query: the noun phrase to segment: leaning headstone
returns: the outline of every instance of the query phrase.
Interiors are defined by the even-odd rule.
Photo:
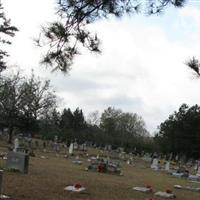
[[[25,153],[19,152],[14,152],[10,151],[7,156],[7,160],[6,165],[7,169],[13,169],[19,171],[23,173],[28,173],[29,159],[29,155]]]
[[[14,141],[14,147],[13,151],[16,152],[17,152],[17,150],[19,147],[19,141],[17,137]]]
[[[158,168],[158,159],[156,158],[154,158],[152,163],[151,168],[155,170],[158,170],[159,166]]]

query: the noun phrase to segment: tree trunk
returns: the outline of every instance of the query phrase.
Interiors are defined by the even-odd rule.
[[[11,126],[9,127],[8,136],[9,136],[8,141],[9,144],[12,144],[13,130],[13,126]]]

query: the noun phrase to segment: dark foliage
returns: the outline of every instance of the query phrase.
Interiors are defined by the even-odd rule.
[[[199,158],[200,156],[200,145],[199,147],[200,139],[200,107],[197,105],[190,107],[185,104],[183,104],[179,109],[177,112],[175,112],[171,115],[169,117],[165,122],[161,123],[159,133],[156,135],[155,140],[159,143],[161,148],[165,153],[169,153],[173,152],[174,154],[185,155],[188,157]]]
[[[200,64],[199,60],[194,57],[193,58],[186,62],[186,65],[191,69],[199,76],[200,76],[199,67],[200,69]]]
[[[18,31],[18,29],[10,24],[10,19],[8,19],[6,18],[4,13],[3,10],[2,4],[0,2],[0,44],[5,44],[10,45],[11,43],[7,38],[6,36],[11,37],[13,37],[14,36],[16,31]],[[5,69],[6,69],[6,64],[4,60],[4,58],[8,56],[8,55],[7,51],[3,50],[1,46],[0,53],[0,72]]]
[[[52,70],[60,70],[63,72],[68,72],[71,66],[76,55],[80,53],[82,48],[85,48],[92,52],[100,53],[100,41],[96,33],[92,33],[88,28],[88,25],[95,22],[100,19],[107,18],[111,15],[118,17],[121,17],[126,14],[132,14],[140,12],[144,12],[150,14],[154,14],[162,12],[167,5],[173,5],[176,7],[181,7],[185,4],[185,0],[151,0],[147,1],[139,0],[58,0],[58,14],[60,17],[60,21],[54,22],[43,28],[41,37],[37,40],[37,44],[40,46],[48,45],[49,49],[44,56],[42,63],[46,64],[54,68]]]
[[[49,81],[42,82],[39,78],[38,80],[33,74],[31,78],[22,77],[19,73],[12,76],[1,76],[0,79],[0,128],[8,128],[9,134],[9,143],[13,142],[12,141],[12,137],[14,130],[22,131],[24,133],[33,133],[39,129],[38,123],[38,119],[45,115],[46,113],[51,111],[56,105],[56,97],[50,88]]]
[[[130,114],[124,113],[120,110],[117,110],[113,108],[109,108],[104,111],[101,118],[101,125],[91,124],[86,122],[82,110],[77,108],[73,113],[70,108],[64,109],[61,115],[58,112],[56,115],[52,113],[44,118],[40,119],[40,133],[44,139],[49,139],[53,140],[54,136],[58,135],[60,141],[64,142],[68,141],[75,141],[75,140],[79,143],[89,142],[97,145],[98,146],[112,145],[113,148],[124,147],[128,151],[132,151],[136,148],[141,151],[145,149],[146,150],[151,150],[150,139],[144,126],[143,120],[135,115],[137,114]],[[56,111],[53,112],[56,113]]]

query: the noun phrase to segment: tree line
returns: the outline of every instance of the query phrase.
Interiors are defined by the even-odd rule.
[[[56,134],[61,142],[68,142],[76,141],[80,144],[87,142],[100,146],[110,145],[114,148],[123,147],[128,151],[132,151],[136,148],[138,149],[149,148],[149,134],[145,127],[145,124],[143,119],[135,113],[126,113],[119,109],[109,107],[104,110],[102,114],[98,113],[97,111],[90,113],[87,120],[81,108],[77,108],[73,111],[69,108],[62,110],[64,111],[59,112],[55,109],[47,115],[41,118],[39,122],[41,127],[40,134],[44,139],[48,139],[52,140]]]
[[[8,143],[12,142],[13,135],[21,133],[26,136],[28,135],[37,136],[47,140],[53,140],[55,136],[58,136],[60,142],[69,142],[77,140],[79,143],[90,142],[100,146],[111,145],[115,148],[120,147],[124,147],[131,150],[136,147],[141,149],[149,136],[149,134],[146,128],[145,123],[141,116],[135,113],[123,112],[122,110],[110,107],[104,110],[101,114],[97,111],[90,113],[87,118],[85,116],[81,108],[77,108],[73,111],[69,108],[65,108],[62,110],[58,110],[58,98],[50,84],[50,80],[42,80],[38,77],[35,76],[33,72],[29,77],[21,75],[19,72],[13,75],[0,75],[0,128],[3,133],[6,128],[9,136]]]
[[[156,151],[164,154],[183,155],[187,157],[192,157],[196,159],[200,157],[200,105],[195,105],[190,107],[185,104],[181,105],[179,109],[170,115],[158,128],[158,133],[153,137],[148,133],[144,120],[137,113],[125,112],[110,106],[101,113],[97,111],[92,112],[86,117],[82,109],[76,108],[73,112],[70,108],[58,109],[58,98],[50,84],[50,80],[42,80],[33,73],[29,76],[24,76],[18,72],[13,75],[0,75],[0,128],[1,132],[7,128],[8,137],[8,143],[12,142],[13,135],[21,133],[25,136],[29,135],[36,136],[46,140],[53,140],[55,136],[58,136],[60,142],[71,142],[76,140],[79,143],[89,142],[99,146],[112,145],[112,148],[124,147],[128,152],[137,149],[137,152],[146,151]]]
[[[200,158],[200,107],[199,105],[195,105],[190,107],[186,104],[182,104],[179,109],[169,116],[164,122],[160,124],[159,129],[159,131],[155,136],[154,140],[160,151],[166,154],[167,153],[173,153],[174,155],[185,156],[188,158],[192,158],[196,159]]]

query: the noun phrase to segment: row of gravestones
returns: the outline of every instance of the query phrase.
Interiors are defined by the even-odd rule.
[[[178,177],[181,176],[179,177],[184,176],[185,176],[185,172],[187,172],[186,175],[189,179],[194,180],[192,179],[196,180],[200,180],[200,161],[196,161],[196,163],[197,163],[195,168],[196,172],[196,175],[189,175],[189,171],[185,170],[185,168],[183,168],[183,170],[180,170],[181,168],[181,166],[179,166],[179,169],[175,172],[171,174]],[[152,169],[157,170],[160,168],[159,165],[159,160],[156,158],[154,158],[152,162],[151,167]],[[170,161],[167,161],[165,165],[165,169],[166,171],[170,171]]]
[[[68,150],[68,148],[67,144],[60,143],[54,140],[55,141],[51,143],[51,148],[52,148],[54,152],[59,153],[61,149],[62,146],[65,150]],[[73,142],[73,143],[71,143],[70,142],[69,148],[72,148],[72,147],[70,147],[72,144],[73,144],[73,148],[73,150],[86,151],[87,151],[87,145],[86,143],[82,144],[78,144],[77,142]],[[46,152],[46,146],[48,145],[43,145],[44,152]]]
[[[153,158],[157,158],[161,160],[166,160],[178,162],[182,164],[185,164],[191,166],[195,163],[195,160],[193,159],[187,159],[187,157],[183,155],[184,156],[181,156],[177,154],[174,155],[173,153],[167,154],[169,155],[163,154],[159,154],[155,152],[150,154],[151,153],[144,153],[143,151],[142,156],[144,160],[151,160],[152,162]]]
[[[156,158],[154,158],[152,162],[151,167],[152,169],[157,170],[160,168],[159,165],[159,160]],[[165,164],[165,168],[163,168],[167,171],[171,170],[170,169],[170,161],[167,161]]]
[[[58,140],[58,136],[55,136],[53,141],[43,141],[43,151],[46,152],[48,146],[51,147],[51,148],[54,152],[59,153],[62,148],[68,150],[67,142],[65,143],[60,143]],[[33,146],[33,142],[31,138],[28,138],[28,141],[27,139],[20,136],[20,146],[23,146],[22,149],[27,147],[28,148],[32,150],[33,150],[34,144]],[[86,151],[87,149],[87,142],[83,144],[78,144],[76,140],[73,143],[73,149],[75,150]],[[35,140],[35,149],[39,148],[40,147],[39,142],[38,140]],[[19,142],[18,138],[15,139],[18,141],[18,145],[17,148],[20,149],[19,146]],[[70,144],[71,146],[71,143]]]
[[[8,152],[6,166],[7,169],[20,171],[20,172],[24,173],[28,173],[29,160],[29,156],[28,152],[24,150],[23,152],[21,148],[19,148],[19,141],[17,137],[14,141],[14,146],[13,150]],[[77,143],[71,143],[69,147],[69,154],[72,155],[75,148],[76,149],[77,147]],[[82,148],[85,148],[85,144],[84,147]]]
[[[14,146],[13,150],[8,152],[6,166],[7,169],[20,171],[20,172],[24,173],[28,173],[29,159],[29,154],[26,150],[22,151],[22,148],[19,148],[19,141],[17,137],[14,141]],[[69,147],[69,154],[72,155],[75,148],[76,150],[77,148],[77,143],[71,143]],[[82,148],[86,149],[85,145],[84,143]]]

